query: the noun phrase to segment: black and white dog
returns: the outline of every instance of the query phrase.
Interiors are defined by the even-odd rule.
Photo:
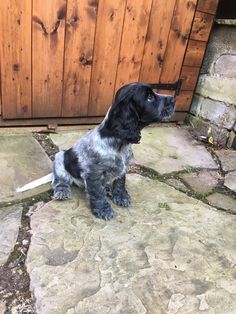
[[[107,199],[107,192],[109,186],[112,200],[117,205],[126,207],[130,205],[131,199],[125,187],[125,176],[128,165],[133,155],[131,144],[138,144],[141,138],[141,130],[146,126],[154,122],[166,121],[174,113],[175,101],[174,97],[155,93],[148,84],[138,83],[133,83],[124,86],[117,91],[114,101],[102,123],[81,138],[68,150],[58,152],[55,156],[55,160],[53,164],[53,170],[52,185],[55,199],[60,200],[67,199],[70,195],[71,187],[72,183],[85,188],[92,212],[96,217],[109,220],[113,217],[113,210]]]

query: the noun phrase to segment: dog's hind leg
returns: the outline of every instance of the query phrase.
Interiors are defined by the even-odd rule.
[[[53,197],[58,200],[63,200],[69,198],[71,193],[71,186],[73,182],[73,178],[72,177],[66,170],[64,166],[64,152],[62,151],[55,155],[55,159],[53,165],[53,178],[52,182],[53,192]]]

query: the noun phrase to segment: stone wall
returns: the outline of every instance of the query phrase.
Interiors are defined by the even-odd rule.
[[[236,139],[235,135],[236,129],[236,26],[232,25],[220,25],[216,24],[213,28],[201,71],[190,111],[189,120],[190,123],[198,133],[202,136],[208,137],[212,136],[214,143],[230,146],[236,149]]]

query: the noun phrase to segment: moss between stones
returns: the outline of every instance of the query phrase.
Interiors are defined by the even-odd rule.
[[[187,167],[181,171],[173,172],[169,174],[162,175],[157,172],[151,168],[146,167],[142,165],[134,164],[136,165],[131,166],[130,173],[137,173],[145,177],[162,182],[169,185],[166,181],[168,179],[172,178],[177,179],[182,182],[183,182],[179,175],[185,173],[192,173],[190,172],[201,170],[197,168],[195,170],[191,167]],[[211,192],[205,193],[197,193],[192,190],[189,186],[187,186],[185,182],[184,183],[187,187],[190,190],[186,191],[182,191],[177,188],[175,188],[183,193],[184,193],[190,197],[200,200],[208,205],[209,203],[206,198],[211,194],[215,192],[215,189]]]
[[[170,210],[170,208],[167,203],[159,203],[158,206],[159,204],[159,208],[163,209]]]
[[[55,154],[59,151],[59,148],[55,145],[50,136],[51,135],[45,134],[35,132],[34,131],[33,136],[39,143],[45,151],[46,153],[53,162]]]
[[[28,207],[36,203],[36,202],[43,201],[47,202],[51,199],[52,195],[52,191],[47,191],[45,192],[39,193],[39,194],[32,197],[33,196],[23,199],[24,200],[19,199],[14,201],[14,200],[10,202],[0,202],[0,209],[4,207],[8,207],[16,204],[20,204],[23,205],[23,210]]]
[[[30,290],[30,278],[26,269],[25,262],[30,244],[31,240],[30,223],[30,218],[27,214],[31,206],[40,201],[44,201],[45,203],[51,200],[52,192],[44,192],[38,195],[24,200],[23,202],[17,201],[14,203],[17,204],[18,203],[23,206],[22,216],[21,220],[21,224],[18,235],[16,243],[13,250],[8,258],[7,262],[0,267],[0,271],[1,283],[2,289],[0,295],[4,300],[6,307],[6,314],[11,313],[16,310],[20,308],[22,313],[34,313],[34,309],[33,302]],[[13,202],[7,204],[1,203],[1,207],[12,206]]]

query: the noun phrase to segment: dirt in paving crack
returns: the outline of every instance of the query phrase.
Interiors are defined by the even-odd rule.
[[[54,159],[55,154],[59,151],[58,147],[55,145],[48,134],[46,134],[34,132],[33,135],[34,137],[39,143],[45,151],[51,160],[53,161]]]
[[[44,205],[48,201],[51,199],[51,195],[47,194],[43,198],[40,202],[33,204],[23,204],[23,210],[21,222],[21,226],[19,230],[18,237],[13,251],[10,255],[7,261],[4,265],[0,267],[0,300],[2,300],[5,305],[5,310],[4,314],[20,313],[22,314],[31,313],[35,313],[34,308],[32,296],[30,290],[30,279],[25,265],[27,254],[30,244],[31,238],[30,215],[36,210],[40,210],[40,207]]]

